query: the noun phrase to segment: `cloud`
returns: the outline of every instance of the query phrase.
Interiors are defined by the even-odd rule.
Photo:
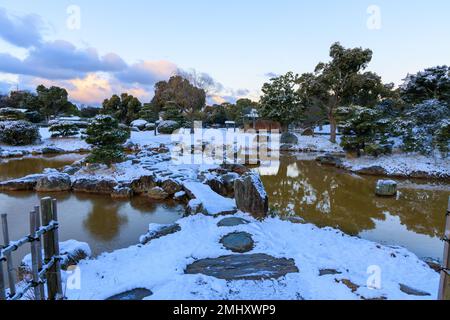
[[[29,48],[33,46],[39,46],[43,42],[42,35],[44,28],[44,24],[41,18],[36,15],[26,15],[21,17],[8,15],[4,8],[0,8],[0,38],[1,38],[13,45],[24,48]]]
[[[79,49],[69,42],[61,40],[45,43],[38,47],[30,49],[27,57],[22,60],[7,53],[0,53],[0,71],[8,73],[34,76],[52,79],[68,79],[76,77],[82,77],[91,72],[113,72],[122,70],[127,68],[127,64],[116,54],[110,53],[100,57],[96,49],[92,48],[83,49]]]
[[[153,86],[156,82],[167,79],[171,76],[175,74],[178,68],[174,63],[167,61],[162,60],[160,61],[143,61],[131,65],[127,68],[120,72],[116,73],[116,78],[124,82],[129,83],[134,83]]]
[[[70,42],[64,40],[46,41],[42,37],[46,26],[40,16],[30,15],[19,17],[8,15],[4,9],[0,8],[0,37],[13,45],[26,49],[27,54],[23,59],[6,52],[0,53],[0,73],[18,76],[20,87],[34,90],[39,83],[48,86],[54,85],[64,87],[68,90],[70,98],[79,103],[97,105],[113,94],[127,92],[145,101],[150,100],[153,95],[153,86],[159,81],[169,79],[172,75],[179,74],[184,76],[195,85],[204,88],[207,92],[209,101],[220,103],[227,101],[233,102],[248,95],[249,91],[245,89],[233,90],[224,86],[207,73],[202,72],[198,73],[193,69],[182,70],[175,63],[164,60],[154,61],[144,60],[131,64],[126,63],[120,56],[114,53],[100,55],[96,48],[79,48]],[[0,89],[10,88],[3,84]]]
[[[0,82],[0,94],[5,94],[9,92],[13,86],[13,84],[7,82],[1,81]]]
[[[279,74],[272,72],[267,72],[269,73],[265,73],[264,76],[268,78],[276,78],[280,76]]]

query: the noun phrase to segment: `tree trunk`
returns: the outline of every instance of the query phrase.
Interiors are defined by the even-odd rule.
[[[336,143],[336,139],[337,133],[336,134],[337,128],[337,124],[335,119],[333,115],[330,114],[329,116],[330,126],[330,140],[332,143]]]

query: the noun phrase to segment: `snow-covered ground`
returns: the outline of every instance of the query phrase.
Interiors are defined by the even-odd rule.
[[[367,168],[377,166],[383,168],[387,175],[396,176],[413,176],[418,174],[422,175],[427,175],[435,177],[443,177],[447,178],[450,177],[450,158],[444,159],[438,156],[434,157],[428,157],[418,154],[394,154],[387,156],[382,156],[377,158],[364,156],[360,158],[344,160],[344,166],[351,171],[358,171]]]
[[[295,224],[275,218],[270,218],[260,222],[244,214],[237,214],[252,222],[246,225],[218,228],[217,223],[222,219],[201,215],[191,216],[178,221],[182,231],[154,240],[146,245],[138,245],[104,254],[93,260],[84,260],[79,264],[81,280],[79,289],[69,289],[66,296],[70,299],[104,299],[113,295],[138,288],[146,288],[154,292],[148,299],[347,299],[377,298],[398,299],[435,299],[438,289],[439,275],[413,254],[404,249],[387,247],[368,241],[345,235],[339,231],[329,228],[321,229],[309,224]],[[186,267],[198,259],[213,258],[231,254],[219,242],[222,236],[235,231],[244,231],[250,233],[255,241],[255,248],[249,253],[266,253],[278,258],[293,258],[300,272],[288,274],[279,280],[240,281],[227,281],[203,275],[188,275],[183,273]],[[400,290],[400,284],[431,294],[424,297],[408,295]],[[324,269],[334,269],[342,274],[319,276],[319,272]],[[378,289],[369,289],[368,284],[379,284]],[[356,285],[354,293],[345,283]]]

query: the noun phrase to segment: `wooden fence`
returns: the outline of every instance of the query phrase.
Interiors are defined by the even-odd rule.
[[[448,208],[446,214],[446,224],[444,237],[443,239],[445,243],[444,248],[444,252],[443,265],[441,269],[441,274],[439,290],[439,295],[438,300],[450,300],[450,259],[450,198],[449,196]]]
[[[0,251],[0,300],[21,300],[29,290],[34,290],[34,300],[54,300],[63,298],[60,261],[58,231],[57,206],[56,200],[47,197],[42,199],[40,205],[36,207],[29,213],[30,234],[16,241],[10,241],[9,236],[8,223],[6,214],[2,214],[1,218],[4,241],[4,245]],[[31,272],[29,279],[24,279],[20,286],[16,286],[16,277],[17,273],[13,266],[12,253],[29,242],[32,261]],[[4,265],[6,263],[6,269],[7,281],[5,280]],[[43,246],[44,255],[42,255],[42,244]],[[45,293],[45,283],[47,288]],[[9,284],[9,290],[6,289]]]

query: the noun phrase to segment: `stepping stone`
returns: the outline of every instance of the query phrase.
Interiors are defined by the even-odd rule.
[[[147,297],[152,295],[153,294],[150,290],[141,288],[137,288],[117,295],[115,295],[106,299],[107,300],[142,300]]]
[[[334,275],[340,274],[343,272],[340,272],[334,269],[323,269],[319,270],[319,276]]]
[[[219,226],[217,227],[230,227],[247,224],[250,223],[249,221],[242,218],[234,217],[228,217],[230,218],[225,218],[220,221],[217,225]]]
[[[247,255],[232,255],[219,257],[219,258],[199,260],[188,266],[184,274],[202,274],[220,279],[229,280],[253,280],[276,279],[280,278],[290,273],[298,273],[299,269],[297,268],[293,259],[277,258],[264,254],[251,254]]]
[[[220,242],[225,248],[233,252],[238,253],[244,253],[248,252],[252,250],[254,246],[254,242],[251,235],[245,232],[234,232],[236,233],[231,233],[223,237]]]
[[[400,284],[400,290],[404,293],[409,295],[418,296],[430,296],[432,295],[428,293],[423,291],[412,288],[403,284]]]

